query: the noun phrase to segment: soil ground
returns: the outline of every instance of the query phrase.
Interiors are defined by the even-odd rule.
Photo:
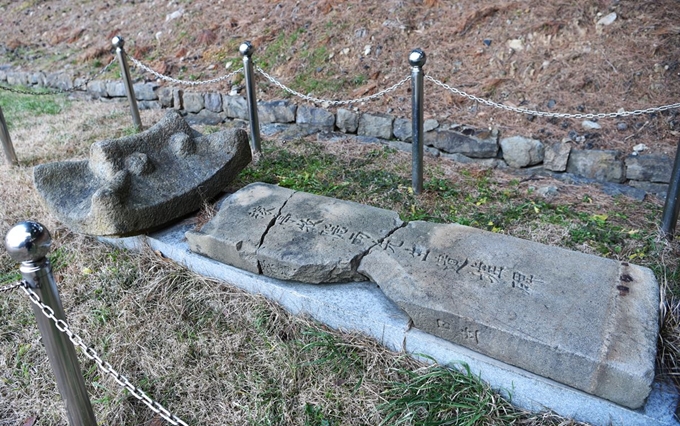
[[[27,70],[55,71],[68,68],[85,77],[112,59],[110,39],[118,33],[126,39],[127,52],[164,74],[179,78],[202,80],[219,76],[240,66],[239,43],[250,39],[256,47],[254,59],[269,73],[298,91],[332,99],[353,99],[390,86],[409,74],[408,53],[416,47],[427,52],[426,74],[476,96],[511,105],[554,112],[575,113],[604,113],[642,109],[680,102],[680,1],[672,0],[493,1],[489,0],[366,0],[362,1],[326,0],[303,2],[292,0],[174,0],[89,1],[85,0],[15,1],[0,0],[0,64],[11,64]],[[630,153],[634,146],[644,142],[649,152],[673,154],[680,135],[680,112],[676,109],[657,114],[599,120],[603,130],[584,131],[579,120],[535,118],[482,106],[427,82],[425,117],[484,129],[497,127],[506,135],[532,136],[548,143],[560,141],[574,131],[582,138],[577,148],[611,148]],[[363,110],[410,117],[410,95],[406,86],[377,100],[357,106]],[[279,99],[283,93],[260,79],[259,99]],[[609,26],[597,23],[612,12],[617,17]],[[231,84],[240,87],[240,75]],[[227,91],[232,88],[219,87],[214,90]]]

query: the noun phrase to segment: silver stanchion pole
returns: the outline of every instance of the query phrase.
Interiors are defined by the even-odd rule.
[[[66,405],[70,426],[92,426],[97,424],[87,392],[73,345],[66,335],[60,332],[52,321],[46,317],[38,306],[32,303],[32,306],[49,360],[56,377],[58,389]],[[49,232],[40,222],[20,222],[7,233],[5,240],[5,245],[9,255],[16,261],[21,263],[20,270],[23,277],[33,291],[39,296],[41,301],[53,310],[55,318],[66,321],[62,305],[52,273],[50,262],[46,257],[51,245],[51,237]]]
[[[251,139],[251,151],[255,154],[261,154],[261,141],[255,88],[253,66],[251,57],[254,50],[252,45],[248,40],[240,45],[239,50],[243,56],[244,70],[246,85],[247,97],[249,112]]]
[[[662,222],[662,231],[663,237],[672,241],[680,211],[680,204],[678,204],[678,199],[680,196],[680,140],[676,151],[676,155],[670,183],[667,194],[663,211]]]
[[[124,49],[124,40],[121,36],[116,36],[112,39],[112,43],[116,49],[116,53],[121,69],[121,74],[126,89],[126,93],[130,104],[131,113],[135,127],[139,130],[142,130],[142,126],[134,90],[128,66]]]
[[[423,119],[423,97],[424,93],[423,84],[423,67],[426,62],[426,53],[420,49],[414,49],[409,56],[409,62],[411,66],[412,96],[412,186],[414,193],[419,194],[423,191],[423,140],[424,136]]]
[[[18,165],[18,160],[12,143],[6,122],[1,107],[0,108],[0,139],[2,143],[4,152],[8,162],[13,165]]]

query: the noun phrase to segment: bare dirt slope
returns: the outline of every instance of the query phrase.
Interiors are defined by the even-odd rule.
[[[128,52],[162,72],[180,78],[203,79],[219,76],[239,66],[238,44],[251,39],[257,48],[254,59],[271,74],[300,91],[328,98],[352,98],[381,90],[409,74],[408,52],[421,47],[427,54],[426,73],[469,93],[506,104],[569,113],[596,113],[647,108],[680,102],[680,0],[558,0],[554,1],[428,0],[321,0],[317,1],[273,0],[130,0],[126,1],[82,0],[0,0],[0,64],[21,65],[24,69],[52,71],[69,68],[86,76],[111,59],[110,38],[119,33],[127,39]],[[644,142],[652,152],[673,153],[680,136],[680,113],[677,109],[658,114],[599,120],[604,129],[595,132],[582,129],[580,120],[535,118],[483,107],[428,82],[426,89],[426,117],[484,128],[499,127],[506,135],[521,134],[552,142],[577,132],[583,148],[616,148],[630,153],[633,146]],[[406,87],[360,108],[410,117],[409,94]],[[259,98],[282,98],[282,92],[261,81]],[[597,23],[612,12],[617,16],[609,25]]]

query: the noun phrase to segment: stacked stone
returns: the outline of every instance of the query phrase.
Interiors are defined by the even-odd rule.
[[[647,193],[665,197],[670,181],[673,159],[667,154],[640,154],[636,152],[628,155],[621,151],[577,148],[584,137],[576,134],[554,144],[520,136],[501,138],[497,130],[478,130],[455,124],[442,124],[432,118],[424,122],[426,154],[468,164],[477,164],[485,167],[513,169],[527,173],[548,175],[575,183],[601,183],[605,192],[614,195],[623,194],[642,201]],[[296,104],[288,100],[258,102],[258,113],[262,133],[267,136],[277,135],[285,139],[293,139],[319,133],[324,140],[331,140],[352,135],[359,142],[385,144],[395,149],[411,152],[411,119],[396,117],[390,114],[362,113],[355,108],[339,108],[333,113],[323,108]],[[134,83],[134,88],[140,109],[172,108],[180,111],[190,124],[225,125],[232,127],[245,127],[249,116],[247,102],[242,96],[212,92],[186,92],[179,88],[162,86],[154,82]],[[51,73],[14,71],[7,67],[0,67],[0,81],[10,85],[39,86],[70,90],[84,81],[67,72]],[[92,80],[83,88],[91,98],[106,100],[126,98],[123,82]],[[597,130],[599,124],[585,120],[582,124],[587,131]]]

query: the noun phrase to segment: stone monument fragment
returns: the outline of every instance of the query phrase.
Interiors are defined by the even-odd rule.
[[[190,231],[186,234],[191,250],[234,266],[275,278],[310,283],[361,281],[367,279],[356,271],[362,256],[373,246],[381,241],[391,232],[402,225],[397,213],[355,203],[293,191],[273,185],[257,183],[249,185],[226,199],[215,218],[200,231]]]
[[[34,184],[52,212],[63,222],[75,231],[95,235],[131,235],[160,226],[199,209],[205,200],[216,196],[251,160],[247,134],[242,130],[227,130],[204,136],[192,129],[176,111],[170,111],[161,121],[146,131],[119,139],[101,141],[92,145],[89,160],[52,163],[37,166],[34,170]]]
[[[257,183],[248,186],[226,199],[216,217],[199,231],[191,231],[186,234],[191,250],[243,269],[277,278],[312,283],[336,282],[367,279],[377,283],[386,296],[408,313],[416,328],[505,362],[633,409],[641,407],[650,392],[654,374],[659,308],[659,289],[653,273],[647,268],[458,225],[421,222],[402,223],[394,212]]]
[[[508,363],[631,408],[641,407],[650,391],[654,376],[659,300],[658,285],[651,270],[638,266],[454,224],[436,224],[424,222],[413,222],[396,231],[380,245],[373,248],[361,262],[359,271],[378,284],[385,294],[409,314],[417,328]]]

